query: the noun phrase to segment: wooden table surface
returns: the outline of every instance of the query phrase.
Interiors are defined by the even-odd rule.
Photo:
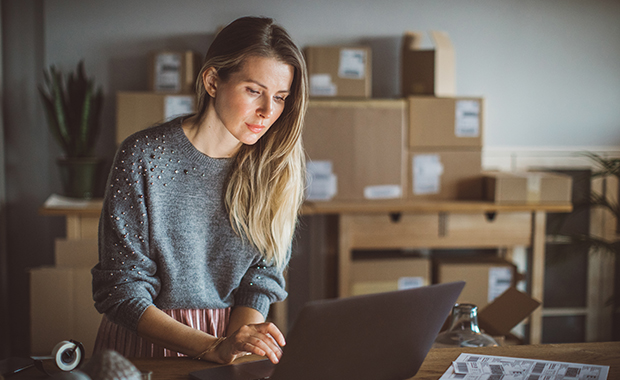
[[[549,344],[478,348],[450,348],[432,349],[427,356],[420,370],[411,380],[436,380],[440,378],[454,360],[462,353],[469,353],[557,361],[610,366],[608,380],[615,380],[620,379],[620,342],[597,343]],[[152,372],[151,380],[188,380],[190,372],[216,366],[216,364],[184,358],[174,358],[154,359],[134,358],[130,360],[143,372]],[[43,379],[50,378],[32,368],[10,377],[11,380],[26,379]],[[239,362],[252,360],[257,357],[248,356],[240,359]]]
[[[515,357],[579,363],[603,365],[610,365],[609,380],[615,380],[620,379],[620,342],[602,343],[551,344],[539,345],[532,345],[480,348],[450,348],[432,349],[427,356],[420,370],[411,380],[438,380],[454,360],[463,352],[490,355]],[[186,380],[190,372],[206,368],[214,364],[188,359],[132,359],[133,363],[142,371],[152,371],[152,380]],[[249,357],[243,359],[249,361]]]

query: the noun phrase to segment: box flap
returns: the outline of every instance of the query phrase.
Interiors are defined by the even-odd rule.
[[[531,314],[541,303],[513,287],[511,287],[502,294],[478,313],[479,326],[488,334],[493,335],[507,335],[511,330],[514,327]]]
[[[420,50],[421,46],[421,42],[424,35],[420,32],[408,31],[404,34],[403,48],[410,50]]]
[[[452,51],[453,47],[452,43],[447,33],[443,31],[431,31],[429,32],[436,50],[439,51]]]

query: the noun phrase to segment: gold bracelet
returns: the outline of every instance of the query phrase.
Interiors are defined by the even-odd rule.
[[[210,352],[214,351],[226,338],[224,337],[218,337],[208,348],[193,358],[193,360],[197,360],[201,359],[201,357]]]

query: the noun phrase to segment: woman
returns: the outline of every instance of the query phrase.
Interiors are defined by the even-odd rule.
[[[161,356],[184,355],[225,364],[246,353],[265,356],[277,363],[286,340],[274,324],[264,322],[270,304],[285,299],[283,271],[290,257],[290,247],[303,194],[304,162],[301,133],[307,100],[307,74],[303,57],[285,30],[266,18],[245,17],[232,22],[217,35],[208,52],[197,82],[198,105],[196,114],[141,131],[128,138],[119,148],[109,177],[99,229],[99,264],[92,269],[95,306],[104,315],[94,351],[110,347],[127,356]]]

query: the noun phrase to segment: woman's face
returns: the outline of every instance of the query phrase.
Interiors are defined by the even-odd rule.
[[[246,59],[240,70],[234,73],[225,81],[218,77],[214,77],[213,93],[209,92],[212,97],[213,106],[219,123],[241,144],[251,145],[256,143],[283,112],[286,98],[289,94],[294,74],[293,67],[274,58],[251,56]]]

